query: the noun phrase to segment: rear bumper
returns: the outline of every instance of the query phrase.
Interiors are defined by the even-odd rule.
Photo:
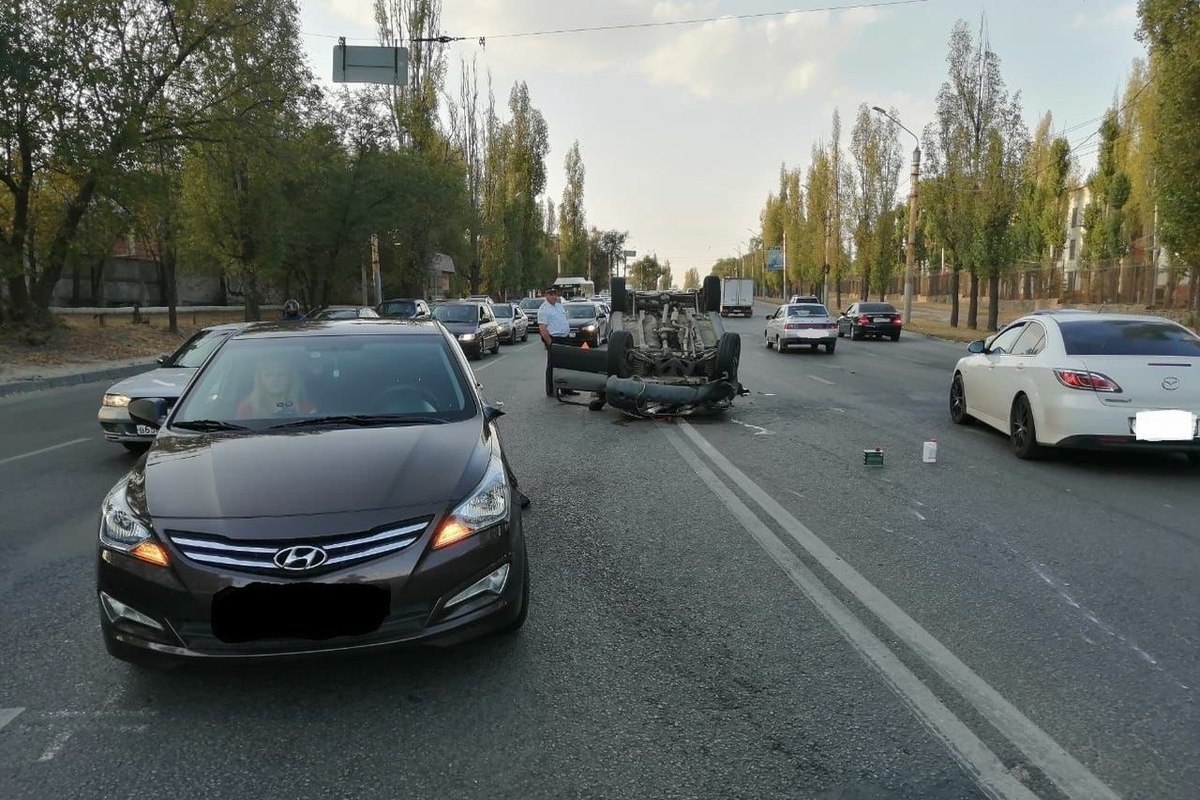
[[[1093,450],[1114,450],[1173,453],[1200,453],[1200,439],[1195,439],[1191,442],[1182,441],[1174,442],[1155,442],[1139,441],[1133,436],[1099,435],[1080,434],[1067,437],[1058,441],[1054,446],[1066,449]]]
[[[865,335],[895,335],[901,333],[903,329],[903,325],[895,324],[874,323],[869,325],[852,324],[851,329],[859,332]]]
[[[806,331],[788,332],[782,340],[785,346],[797,345],[830,344],[836,342],[836,331],[815,331]]]
[[[748,316],[752,316],[753,307],[749,305],[721,305],[719,313],[723,316],[727,316],[735,314]]]
[[[1140,442],[1134,434],[1133,421],[1139,411],[1154,410],[1140,407],[1117,407],[1103,404],[1092,392],[1078,391],[1067,393],[1055,393],[1049,397],[1043,396],[1040,408],[1034,409],[1041,414],[1035,417],[1039,443],[1064,447],[1082,447],[1092,449],[1099,447],[1119,447],[1140,449],[1185,450],[1200,446],[1200,430],[1195,431],[1193,441],[1163,442]],[[1200,416],[1200,409],[1185,409],[1193,412]]]

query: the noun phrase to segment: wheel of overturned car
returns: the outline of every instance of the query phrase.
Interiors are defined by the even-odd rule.
[[[614,313],[618,312],[625,313],[627,310],[627,301],[626,278],[615,277],[611,281],[611,311]]]
[[[707,275],[704,280],[702,293],[703,293],[704,310],[707,312],[719,312],[721,303],[721,277],[714,275]]]
[[[725,376],[728,381],[737,383],[740,360],[741,339],[738,334],[727,332],[720,337],[716,356],[714,377]]]
[[[622,330],[612,332],[609,340],[607,350],[607,375],[622,378],[628,378],[631,374],[630,354],[633,349],[633,338],[630,332]]]

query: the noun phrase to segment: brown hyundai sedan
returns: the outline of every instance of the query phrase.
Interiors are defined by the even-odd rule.
[[[130,402],[130,416],[161,428],[150,450],[104,499],[99,527],[98,598],[103,636],[110,654],[135,663],[156,665],[208,659],[289,656],[366,649],[412,642],[447,644],[491,632],[517,630],[526,618],[529,586],[520,504],[494,422],[500,413],[484,403],[457,343],[434,321],[358,320],[251,326],[223,343],[168,414],[165,401],[142,399]]]

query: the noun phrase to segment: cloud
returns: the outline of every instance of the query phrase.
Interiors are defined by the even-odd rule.
[[[1109,8],[1102,13],[1080,13],[1075,15],[1072,20],[1072,27],[1076,29],[1099,28],[1110,28],[1131,29],[1136,27],[1138,21],[1137,12],[1137,4],[1133,2],[1126,2]]]

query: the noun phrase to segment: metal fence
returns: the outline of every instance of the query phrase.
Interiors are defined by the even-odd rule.
[[[1137,305],[1146,307],[1187,309],[1194,306],[1194,293],[1200,287],[1194,286],[1187,269],[1176,267],[1152,267],[1141,265],[1116,265],[1084,269],[1049,268],[1007,271],[1000,279],[998,295],[1001,300],[1056,301],[1063,304]],[[949,302],[952,290],[952,272],[918,274],[913,293],[925,300]],[[870,298],[886,295],[890,300],[903,295],[904,275],[893,275],[882,289],[878,285],[870,287]],[[863,284],[861,278],[844,278],[839,288],[844,298],[861,298]],[[959,296],[969,296],[970,274],[964,271],[959,274]],[[980,297],[989,297],[988,279],[980,278]]]

